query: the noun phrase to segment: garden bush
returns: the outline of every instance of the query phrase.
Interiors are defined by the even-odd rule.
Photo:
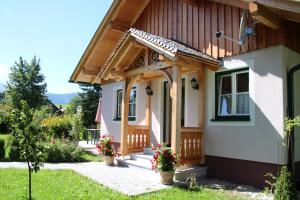
[[[59,140],[53,140],[49,143],[46,143],[45,146],[46,162],[55,162],[53,163],[60,162],[77,162],[82,161],[82,156],[84,152],[84,150],[73,143],[71,142],[63,142]]]
[[[285,166],[281,169],[279,177],[276,182],[275,193],[274,199],[277,200],[298,200],[297,192],[296,189],[294,179],[292,175],[286,166]]]
[[[0,160],[3,160],[5,157],[5,141],[1,139],[0,140]]]
[[[9,112],[10,108],[9,107],[5,105],[1,105],[0,108],[0,133],[4,133],[2,134],[9,133],[10,131],[10,116]]]
[[[9,160],[12,161],[16,161],[20,160],[20,145],[17,138],[15,137],[14,136],[11,142],[11,145],[9,153]]]
[[[72,117],[70,116],[51,116],[46,118],[41,122],[41,123],[43,131],[49,136],[50,139],[52,137],[57,138],[66,138],[71,140],[73,139],[70,133],[72,129]]]

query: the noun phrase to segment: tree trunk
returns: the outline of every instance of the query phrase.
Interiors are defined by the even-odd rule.
[[[28,171],[28,179],[29,191],[28,189],[29,193],[29,200],[31,200],[32,199],[31,194],[31,170],[29,161],[27,161]]]

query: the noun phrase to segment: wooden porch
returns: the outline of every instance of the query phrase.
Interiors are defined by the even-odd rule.
[[[168,43],[172,42],[184,51],[187,48],[181,44],[133,29],[126,33],[113,53],[103,69],[99,73],[99,77],[108,80],[120,80],[124,81],[124,85],[121,108],[121,151],[122,155],[126,155],[138,152],[143,152],[144,148],[151,146],[150,142],[151,120],[151,95],[148,95],[146,106],[146,125],[128,125],[129,103],[130,93],[133,86],[136,82],[143,83],[151,87],[151,81],[163,78],[168,81],[170,86],[171,108],[171,121],[170,125],[171,135],[171,145],[172,151],[178,155],[180,160],[180,165],[193,165],[204,164],[204,141],[203,143],[205,112],[205,67],[216,71],[219,62],[203,53],[190,49],[187,53],[181,54],[169,49],[158,45],[164,42]],[[181,123],[182,93],[182,74],[192,73],[197,74],[199,95],[199,99],[197,108],[199,108],[199,118],[198,127],[182,127]],[[153,43],[154,40],[161,40],[157,43]],[[149,41],[148,39],[154,37]]]

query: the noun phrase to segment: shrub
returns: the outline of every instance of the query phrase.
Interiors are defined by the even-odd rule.
[[[10,129],[10,110],[9,112],[10,108],[9,107],[5,105],[1,105],[0,108],[0,133],[9,133]]]
[[[11,142],[11,145],[9,153],[9,160],[12,161],[16,161],[20,160],[20,145],[17,138],[15,137],[14,136]]]
[[[81,157],[83,153],[84,152],[82,148],[80,148],[73,143],[69,142],[64,143],[59,140],[52,140],[51,143],[46,143],[45,146],[46,161],[49,162],[55,162],[53,163],[60,162],[77,162],[82,161],[82,158]]]
[[[292,175],[286,166],[285,166],[281,168],[280,175],[276,182],[275,193],[274,199],[277,200],[297,200],[298,198],[296,189],[293,177]]]
[[[85,127],[84,129],[82,121],[80,114],[74,114],[72,117],[72,123],[71,121],[72,128],[70,132],[70,136],[73,140],[78,141],[82,138],[83,138],[83,135],[85,131]]]
[[[1,139],[0,140],[0,160],[3,160],[5,156],[5,141]]]
[[[60,138],[67,138],[71,140],[74,139],[70,136],[70,132],[72,129],[72,120],[71,116],[51,116],[47,118],[43,120],[42,120],[41,124],[43,129],[49,137]]]

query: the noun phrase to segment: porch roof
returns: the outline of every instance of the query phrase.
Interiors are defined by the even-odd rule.
[[[157,35],[151,34],[147,32],[133,28],[131,28],[125,32],[123,36],[118,43],[116,47],[108,58],[98,75],[98,78],[103,78],[103,76],[106,72],[110,71],[113,66],[114,68],[114,61],[118,59],[122,59],[123,58],[122,54],[128,53],[128,51],[124,51],[125,46],[130,42],[136,42],[137,44],[153,50],[157,52],[167,58],[168,60],[176,62],[180,56],[181,59],[190,59],[194,61],[194,63],[198,62],[200,68],[200,63],[206,64],[209,68],[213,70],[217,70],[221,64],[219,60],[207,54],[197,50],[187,45],[171,39],[167,39]]]

